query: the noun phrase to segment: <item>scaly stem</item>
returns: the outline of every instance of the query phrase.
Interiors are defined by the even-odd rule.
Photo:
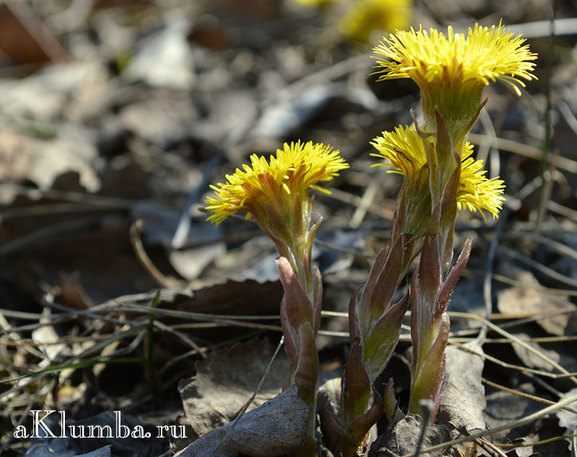
[[[369,430],[386,412],[383,396],[374,390],[373,385],[376,379],[385,368],[398,342],[402,319],[409,303],[404,299],[394,303],[394,295],[408,270],[414,255],[416,244],[412,237],[402,234],[404,215],[402,210],[396,214],[392,242],[379,253],[372,267],[366,282],[360,292],[352,298],[349,309],[349,326],[351,338],[351,346],[342,382],[340,408],[335,417],[333,412],[324,412],[328,426],[327,433],[338,437],[332,441],[329,447],[334,454],[344,457],[353,457],[362,445]],[[402,197],[399,207],[402,209]]]
[[[432,420],[434,420],[438,409],[440,392],[444,377],[445,359],[445,350],[448,339],[450,324],[447,309],[451,295],[457,284],[459,278],[467,263],[470,252],[471,242],[467,240],[459,257],[443,281],[442,271],[443,257],[441,246],[441,236],[437,234],[425,237],[418,268],[413,275],[410,293],[410,300],[412,313],[411,332],[413,347],[412,379],[409,409],[409,413],[416,415],[420,413],[421,409],[420,403],[423,399],[433,401]]]
[[[316,455],[316,445],[314,440],[319,365],[318,354],[315,341],[320,319],[321,295],[322,288],[320,274],[310,258],[310,248],[306,245],[298,244],[294,246],[283,247],[279,252],[286,252],[288,257],[280,257],[277,262],[284,293],[281,305],[281,320],[285,337],[285,347],[292,369],[291,382],[297,386],[299,395],[309,406],[308,432],[303,446],[299,451],[299,456],[311,457]]]

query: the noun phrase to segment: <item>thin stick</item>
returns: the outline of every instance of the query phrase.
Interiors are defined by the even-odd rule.
[[[530,159],[541,160],[542,156],[542,151],[538,148],[511,140],[500,138],[492,138],[488,137],[494,142],[494,146],[500,150],[510,152]],[[556,168],[570,173],[577,174],[577,162],[562,156],[553,156],[551,161]],[[481,142],[486,141],[487,135],[481,134],[469,133],[469,140],[476,144],[481,144]]]
[[[132,224],[130,228],[130,241],[139,261],[151,276],[153,278],[157,281],[160,286],[168,288],[182,288],[183,282],[177,280],[177,279],[166,276],[156,267],[146,252],[141,237],[143,226],[143,221],[139,219]]]

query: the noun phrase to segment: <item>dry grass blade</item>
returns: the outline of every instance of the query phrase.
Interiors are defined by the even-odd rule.
[[[191,339],[183,333],[175,330],[169,326],[159,321],[155,320],[153,325],[159,329],[165,331],[174,335],[177,337],[203,358],[206,358],[206,349],[199,346]]]
[[[527,447],[533,447],[545,445],[555,442],[559,441],[564,440],[571,437],[571,434],[565,434],[541,440],[529,442],[530,443],[520,443],[516,444],[506,443],[501,443],[497,442],[493,443],[503,449],[513,449]]]
[[[475,440],[476,445],[477,444],[490,455],[497,457],[508,457],[507,454],[500,449],[495,445],[489,441],[483,438],[482,438]]]
[[[491,429],[472,433],[469,435],[426,448],[422,450],[423,453],[436,451],[444,449],[464,443],[472,441],[498,433],[527,425],[532,423],[544,417],[548,416],[569,406],[577,401],[577,395],[573,395],[557,402],[556,403],[537,412],[526,416],[516,421],[511,421]],[[401,457],[412,457],[409,453]]]
[[[501,248],[501,252],[510,257],[523,263],[529,267],[534,269],[556,281],[561,282],[572,287],[577,288],[577,280],[560,273],[512,249],[502,246]]]
[[[369,183],[364,192],[359,202],[359,204],[353,215],[349,224],[350,228],[359,228],[366,216],[366,215],[373,203],[374,200],[377,195],[379,188],[379,184],[377,180],[373,179]]]
[[[154,264],[146,252],[142,240],[143,220],[136,220],[130,228],[130,240],[138,259],[150,275],[157,281],[160,286],[168,288],[181,288],[185,286],[185,283],[174,278],[164,275]]]
[[[476,315],[468,313],[453,312],[451,316],[476,320],[483,323],[492,330],[524,348],[538,357],[560,372],[563,375],[570,378],[573,382],[577,384],[576,373],[571,373],[537,349],[516,336],[504,330],[500,327],[492,323],[486,319]]]
[[[511,394],[512,395],[531,400],[542,404],[549,405],[554,405],[556,402],[535,395],[520,391],[520,390],[507,387],[491,381],[483,377],[482,382],[487,385],[497,389]],[[571,412],[577,415],[577,410],[572,407],[565,407],[563,409]]]
[[[372,204],[373,203],[368,204],[362,200],[363,198],[339,189],[332,189],[330,194],[326,195],[325,198],[329,198],[352,206],[356,208],[360,208],[363,207],[366,212],[389,221],[393,219],[394,211],[388,208],[384,208],[380,205]]]
[[[492,141],[495,147],[503,151],[509,152],[528,158],[536,160],[541,160],[542,156],[542,151],[538,148],[514,141],[501,138],[493,138],[486,136],[488,135],[471,133],[469,136],[470,140],[475,144],[481,144],[487,141]],[[561,156],[556,156],[551,158],[551,162],[556,168],[570,173],[577,174],[577,162]]]
[[[536,369],[529,368],[524,366],[512,364],[501,360],[492,356],[485,354],[484,355],[473,350],[472,349],[461,346],[461,350],[462,349],[483,358],[504,368],[505,368],[521,372],[525,375],[529,376],[530,374],[537,375],[551,379],[559,379],[565,376],[551,373]],[[577,375],[576,373],[570,375],[573,376]]]
[[[263,374],[260,379],[258,384],[248,400],[243,407],[239,412],[235,418],[232,424],[231,429],[233,429],[242,415],[246,412],[260,391],[272,367],[272,366],[284,344],[284,336],[281,337],[278,344],[267,365]]]

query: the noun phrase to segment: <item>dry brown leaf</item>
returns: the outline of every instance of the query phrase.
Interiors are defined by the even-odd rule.
[[[309,425],[308,420],[310,416],[309,406],[299,398],[296,386],[292,386],[276,397],[242,416],[236,423],[230,423],[205,435],[174,456],[177,457],[278,457],[292,455],[298,455],[298,451],[306,438]]]
[[[546,350],[542,345],[533,342],[529,342],[531,335],[524,333],[515,333],[515,336],[527,341],[529,345],[552,361],[560,365],[568,371],[573,372],[577,370],[577,361],[573,344],[566,344],[548,345]],[[557,372],[559,371],[546,360],[528,349],[517,343],[513,343],[512,346],[516,354],[522,361],[524,365],[531,368],[538,369],[549,372]]]
[[[407,416],[397,422],[389,433],[382,434],[373,445],[369,453],[369,457],[388,457],[392,455],[391,451],[398,455],[414,455],[421,432],[422,427],[420,421],[416,418],[412,416]],[[430,425],[427,429],[422,447],[426,448],[448,440],[449,438],[446,428]],[[439,450],[428,453],[420,453],[419,456],[426,457],[437,457],[447,455],[445,450]]]
[[[180,390],[186,416],[194,431],[199,435],[203,435],[229,422],[241,409],[254,392],[274,352],[273,346],[265,341],[252,341],[252,342],[221,349],[211,355],[209,359],[199,366],[197,374],[192,380],[181,383]],[[286,358],[282,352],[276,359],[260,390],[249,409],[259,406],[279,393],[288,380],[290,371]]]
[[[498,307],[501,313],[513,315],[535,315],[552,314],[546,319],[540,319],[536,321],[544,330],[551,334],[559,336],[565,335],[572,313],[566,311],[575,311],[575,306],[571,304],[567,295],[555,295],[547,294],[545,288],[539,284],[531,272],[520,272],[517,277],[519,285],[507,289],[498,294]]]
[[[484,364],[483,357],[457,347],[448,347],[446,351],[446,368],[445,379],[441,393],[439,418],[451,423],[459,429],[464,429],[470,432],[474,430],[482,430],[486,428],[483,412],[486,406],[485,391],[481,381]],[[483,350],[478,343],[472,342],[464,346],[478,354],[483,354]]]
[[[96,191],[100,185],[93,163],[97,155],[95,147],[82,136],[75,137],[66,135],[47,141],[43,141],[11,132],[3,129],[0,133],[0,180],[8,180],[12,181],[29,180],[35,183],[42,189],[49,189],[57,178],[67,172],[74,172],[79,174],[81,185],[90,191]]]

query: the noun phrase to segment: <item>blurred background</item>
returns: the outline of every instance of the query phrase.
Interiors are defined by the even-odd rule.
[[[194,363],[221,346],[258,336],[278,341],[278,306],[280,299],[273,248],[252,223],[237,218],[218,227],[206,223],[201,204],[211,182],[222,179],[252,153],[271,153],[285,141],[300,139],[327,142],[340,150],[353,167],[336,182],[332,196],[318,196],[316,203],[325,220],[314,254],[326,278],[325,308],[338,313],[323,321],[322,359],[325,370],[341,367],[347,327],[343,316],[350,294],[365,276],[371,258],[387,239],[399,179],[370,167],[370,139],[400,123],[410,123],[419,95],[412,81],[377,82],[370,52],[384,33],[413,26],[453,26],[460,31],[477,21],[488,26],[502,22],[515,32],[524,34],[540,57],[537,66],[538,81],[531,82],[521,99],[499,84],[485,91],[489,101],[471,138],[493,177],[499,175],[507,182],[507,206],[499,223],[463,216],[458,233],[475,238],[476,251],[453,302],[453,310],[527,317],[547,309],[563,315],[521,329],[531,335],[564,337],[577,333],[571,319],[577,279],[577,155],[576,1],[526,0],[13,0],[0,3],[0,267],[0,449],[18,455],[31,444],[13,439],[10,431],[32,406],[56,406],[69,409],[75,418],[93,417],[116,408],[167,423],[196,414],[198,404],[183,406],[177,382],[194,373]],[[494,354],[532,366],[526,354],[506,345]],[[566,341],[558,356],[577,372],[574,348]],[[142,455],[159,455],[170,446],[164,441],[137,451]],[[148,307],[158,306],[154,340]],[[494,371],[494,379],[518,384],[510,375]],[[548,289],[560,290],[556,300],[540,300]],[[455,322],[456,328],[475,328],[475,323]]]

